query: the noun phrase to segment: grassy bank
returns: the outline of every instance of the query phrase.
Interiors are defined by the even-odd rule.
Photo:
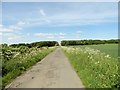
[[[67,57],[69,58],[70,62],[73,66],[80,77],[82,81],[86,88],[112,88],[117,87],[118,73],[118,62],[117,58],[115,58],[108,54],[104,53],[97,49],[93,49],[88,46],[89,47],[84,46],[82,47],[74,46],[72,47],[62,47]]]
[[[9,58],[11,59],[3,59],[2,64],[3,65],[2,68],[3,72],[2,83],[2,88],[3,88],[8,84],[14,79],[18,76],[20,75],[29,68],[35,64],[39,61],[40,61],[47,55],[55,49],[55,47],[48,47],[50,48],[46,47],[41,47],[43,48],[34,48],[26,49],[28,50],[23,52],[22,50],[22,54],[20,51],[21,49],[14,51],[16,50],[11,50],[16,52],[12,52],[16,54],[12,55],[13,56]]]

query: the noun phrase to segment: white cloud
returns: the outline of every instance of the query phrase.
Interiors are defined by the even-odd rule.
[[[61,39],[65,38],[66,34],[67,33],[59,33],[59,35],[58,35],[60,39]]]
[[[22,26],[26,24],[25,22],[21,21],[20,20],[17,24],[17,26]]]
[[[51,39],[55,38],[54,35],[52,35],[50,36],[45,37]]]
[[[111,5],[112,4],[102,3],[75,3],[71,4],[65,4],[67,8],[66,8],[63,10],[60,9],[60,11],[55,11],[57,10],[50,7],[49,9],[46,8],[45,10],[40,8],[35,11],[41,13],[39,14],[36,13],[36,17],[30,18],[32,17],[25,18],[26,22],[22,21],[18,22],[18,27],[19,25],[22,26],[26,26],[27,22],[30,22],[29,23],[28,27],[29,26],[33,26],[37,25],[42,26],[53,27],[64,26],[70,26],[74,25],[72,26],[89,25],[93,25],[101,23],[112,22],[117,22],[117,14],[118,16],[117,11],[118,11],[116,7],[117,7],[117,3],[116,5],[115,3]],[[44,13],[46,12],[44,11],[49,12],[48,14]],[[47,10],[51,10],[52,11],[47,11]],[[64,3],[63,6],[64,8]],[[41,17],[42,16],[44,17]]]
[[[49,15],[45,18],[47,19],[51,21],[52,21],[52,25],[51,23],[50,26],[64,26],[79,25],[86,25],[90,24],[92,25],[101,23],[110,22],[117,22],[117,14],[118,16],[117,4],[115,4],[115,3],[111,5],[112,4],[102,3],[90,3],[81,5],[83,4],[81,3],[77,3],[79,4],[74,3],[73,5],[72,3],[71,6],[69,6],[70,4],[67,5],[66,3],[66,7],[68,7],[73,8],[72,9],[72,10],[68,8],[68,10],[64,12],[57,12],[57,11],[52,15],[51,16]]]
[[[13,40],[15,38],[9,37],[8,40]]]
[[[67,34],[63,33],[59,33],[60,36],[65,36]]]
[[[44,11],[43,7],[44,9],[44,5],[39,7],[36,12],[38,12],[34,14],[37,16],[30,18],[32,17],[27,16],[27,18],[25,18],[21,19],[25,21],[20,21],[14,25],[10,26],[11,29],[14,29],[19,30],[23,28],[25,26],[30,26],[30,27],[34,25],[45,26],[57,27],[58,26],[70,26],[74,25],[72,26],[78,25],[76,26],[85,25],[89,25],[87,24],[91,25],[107,22],[114,22],[118,21],[116,19],[118,18],[116,18],[118,14],[117,13],[118,9],[114,7],[117,7],[117,4],[113,4],[113,5],[105,3],[86,3],[88,4],[84,3],[70,3],[72,4],[67,3],[69,4],[64,4],[60,6],[56,7],[59,8],[58,10],[53,8],[54,7],[46,7]],[[60,7],[68,7],[63,10],[62,10],[63,8],[60,9]],[[48,12],[47,14],[45,13]]]
[[[8,40],[12,40],[13,38],[11,37],[15,37],[15,38],[19,36],[20,35],[16,36],[14,33],[17,31],[15,30],[21,30],[22,28],[25,24],[25,22],[20,21],[15,25],[11,25],[7,27],[4,26],[0,24],[0,35],[2,35],[9,38],[8,39]],[[17,32],[17,34],[18,34],[18,33]]]
[[[98,23],[111,22],[117,22],[117,20],[115,20],[115,17],[117,17],[117,15],[116,11],[111,11],[107,12],[97,12],[99,13],[91,12],[87,12],[83,14],[82,13],[74,12],[67,12],[63,14],[64,13],[47,18],[50,19],[55,22],[53,23],[56,25],[62,25],[66,26],[71,25],[78,25],[76,24],[81,25],[79,24],[84,25],[91,24],[95,23],[94,24]],[[114,19],[111,19],[112,18]]]
[[[0,36],[2,36],[2,33],[0,31]]]
[[[40,13],[42,16],[46,16],[46,14],[42,8],[40,11]]]
[[[54,38],[65,38],[66,33],[35,33],[34,36],[37,36],[47,38],[53,39]]]
[[[60,39],[66,38],[63,36],[59,36]]]
[[[12,32],[17,32],[17,30],[21,30],[25,25],[28,25],[28,21],[27,23],[22,21],[17,22],[15,25],[11,25],[6,28],[2,25],[0,25],[0,32],[5,32],[3,33]]]
[[[117,5],[115,5],[113,6],[105,3],[104,2],[102,6],[101,3],[94,3],[94,5],[90,4],[92,3],[85,4],[87,3],[71,3],[61,4],[59,3],[58,5],[50,7],[46,7],[44,4],[39,7],[37,5],[37,10],[35,7],[35,10],[31,8],[31,11],[25,12],[27,13],[34,12],[35,16],[30,14],[28,16],[28,14],[24,17],[23,15],[21,18],[21,15],[25,13],[21,12],[20,11],[20,15],[17,13],[15,13],[11,16],[16,18],[11,20],[13,24],[16,20],[16,22],[15,24],[4,27],[3,25],[0,25],[0,32],[4,32],[4,36],[8,37],[9,40],[12,40],[12,36],[15,36],[11,34],[6,34],[8,33],[12,33],[17,35],[19,36],[21,36],[16,33],[18,32],[25,32],[24,31],[21,30],[25,28],[23,27],[33,27],[31,26],[35,25],[39,27],[41,26],[43,27],[47,27],[52,26],[50,27],[57,26],[55,27],[61,26],[59,27],[69,26],[73,26],[77,25],[78,26],[91,24],[90,25],[94,24],[93,25],[102,23],[107,22],[116,22],[117,13],[118,9],[113,7]],[[56,38],[67,38],[66,33],[60,32],[62,33],[36,33],[35,36],[36,36],[47,38],[51,38],[49,39]],[[78,32],[74,32],[74,34],[70,34],[69,36],[71,35],[80,37],[82,32],[80,31],[76,31]],[[30,36],[31,35],[26,33],[26,36]],[[10,16],[10,15],[12,14],[7,15]],[[4,30],[2,29],[3,27],[4,29]],[[24,37],[25,35],[25,33],[24,33]],[[5,21],[7,20],[6,18]],[[52,5],[51,3],[50,5]],[[55,7],[57,8],[54,8]],[[18,17],[15,17],[16,16]],[[12,21],[13,20],[15,21]]]
[[[47,25],[49,28],[49,26],[53,27],[62,26],[70,26],[74,25],[72,26],[78,25],[76,26],[81,25],[93,25],[101,23],[112,22],[117,22],[117,10],[113,10],[103,11],[95,12],[95,11],[91,9],[92,10],[88,12],[86,11],[87,12],[83,11],[80,12],[76,11],[70,11],[62,13],[62,12],[58,14],[55,14],[51,16],[49,15],[47,16],[45,15],[47,14],[42,14],[40,15],[45,16],[47,17],[42,18],[44,17],[35,18],[34,17],[31,21],[30,27],[32,25],[41,25],[39,26]],[[41,13],[45,11],[41,10]]]
[[[82,31],[78,31],[75,33],[80,34],[82,33]]]
[[[19,38],[17,37],[8,37],[8,40],[17,40]]]
[[[4,26],[0,24],[0,28]]]
[[[2,25],[0,25],[0,32],[6,33],[10,32],[8,33],[13,32],[15,32],[17,30],[21,30],[25,24],[25,22],[20,21],[15,25],[11,25],[7,27],[6,27]]]
[[[9,29],[13,29],[15,31],[16,30],[20,30],[25,26],[29,24],[29,22],[21,21],[17,22],[15,25],[11,25],[10,24]]]
[[[10,25],[12,26],[8,27],[14,30],[21,30],[22,28],[21,27]]]
[[[47,19],[45,21],[48,23],[52,22],[51,21]]]
[[[7,38],[9,41],[13,40],[17,41],[23,37],[21,36],[14,35],[14,36],[7,37]]]
[[[45,38],[54,38],[55,36],[55,34],[49,33],[35,33],[34,36],[37,36]]]
[[[0,28],[0,32],[5,32],[3,33],[8,32],[13,32],[14,30],[13,29],[5,28],[1,27],[3,28]]]
[[[4,32],[2,32],[2,35],[4,39],[4,42],[11,42],[9,43],[15,42],[19,42],[19,40],[24,40],[24,36],[25,37],[27,36],[19,32],[15,32],[15,30],[10,31],[10,29],[6,29],[8,30],[4,30]]]
[[[3,33],[3,36],[6,37],[11,37],[15,36],[15,34],[11,32],[10,32]]]
[[[37,33],[33,35],[43,37],[53,35],[49,33]]]

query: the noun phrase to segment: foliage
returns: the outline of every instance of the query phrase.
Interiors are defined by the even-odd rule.
[[[21,46],[26,46],[30,48],[33,47],[38,47],[38,48],[46,46],[50,47],[53,46],[58,46],[59,45],[57,41],[39,41],[41,42],[36,42],[28,44],[27,42],[27,44],[23,43],[15,44],[11,44],[10,46],[15,48],[19,48]]]
[[[56,48],[54,47],[39,47],[41,48],[34,47],[28,48],[30,47],[24,46],[22,43],[22,45],[18,47],[14,47],[3,45],[5,46],[1,48],[2,50],[0,51],[2,51],[1,55],[2,61],[2,87],[4,88],[7,84],[11,82],[11,80],[15,78],[19,75],[25,71],[30,67],[42,59],[48,54],[54,50]]]
[[[54,41],[43,41],[39,42],[31,43],[31,46],[35,47],[39,47],[37,48],[45,46],[51,47],[52,46],[58,45],[58,42]]]
[[[74,47],[70,46],[72,47],[62,47],[65,53],[69,59],[71,63],[80,77],[83,83],[86,87],[87,88],[115,88],[119,87],[119,83],[117,82],[119,77],[118,70],[118,62],[117,58],[114,58],[112,57],[108,54],[102,53],[100,50],[94,49],[87,47],[78,47],[72,46]]]
[[[118,43],[118,40],[117,39],[114,39],[110,40],[65,40],[61,41],[61,45],[63,46],[76,45],[88,45],[101,44],[113,44]]]

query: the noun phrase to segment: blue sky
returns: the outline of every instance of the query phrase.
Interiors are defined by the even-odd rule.
[[[10,44],[15,43],[27,43],[46,40],[48,41],[51,40],[55,40],[59,41],[64,40],[68,40],[95,39],[113,39],[118,38],[118,27],[117,22],[118,15],[117,17],[118,11],[118,3],[116,2],[106,2],[108,3],[102,2],[104,3],[97,2],[91,3],[93,2],[79,2],[75,3],[65,2],[18,2],[5,2],[3,3],[2,4],[2,22],[0,25],[0,35],[2,35],[2,43],[6,43]]]

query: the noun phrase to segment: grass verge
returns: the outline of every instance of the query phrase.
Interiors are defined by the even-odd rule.
[[[2,89],[4,89],[7,84],[8,84],[14,79],[18,76],[22,74],[24,72],[29,68],[35,64],[40,61],[47,55],[54,50],[56,49],[54,48],[47,48],[49,49],[44,49],[37,52],[35,52],[37,53],[33,55],[29,57],[29,56],[26,58],[22,57],[24,58],[21,58],[21,60],[16,60],[18,61],[11,60],[10,62],[6,63],[7,67],[5,68],[9,68],[6,70],[10,69],[9,73],[8,73],[4,76],[2,78]]]
[[[117,81],[119,76],[118,73],[118,60],[114,58],[110,57],[111,56],[107,54],[107,56],[105,53],[101,53],[100,51],[96,49],[92,49],[87,47],[84,48],[80,47],[82,48],[74,47],[62,47],[63,50],[67,57],[69,58],[70,62],[74,68],[81,79],[86,88],[115,88],[119,87]]]

